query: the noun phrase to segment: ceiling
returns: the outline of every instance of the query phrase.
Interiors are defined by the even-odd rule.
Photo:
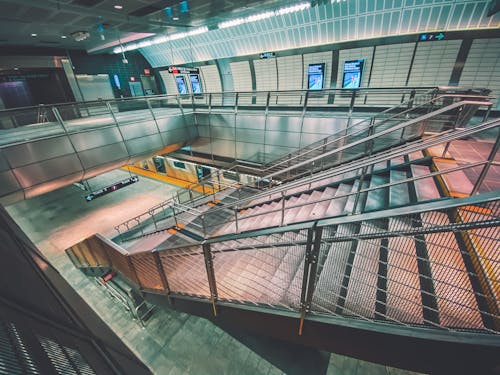
[[[168,34],[189,31],[192,27],[205,26],[211,27],[222,21],[298,2],[283,0],[186,0],[158,0],[154,1],[140,0],[0,0],[0,46],[45,47],[79,49],[91,52],[109,51],[110,47],[147,37],[153,34]],[[89,32],[89,38],[77,42],[71,34],[79,31]],[[123,9],[115,9],[115,5],[121,5]]]

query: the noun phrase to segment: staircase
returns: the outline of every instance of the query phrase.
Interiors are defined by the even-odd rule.
[[[435,146],[445,150],[450,143],[499,128],[499,119],[464,129],[457,129],[419,139],[345,163],[339,166],[260,191],[249,189],[246,197],[241,197],[241,189],[227,190],[226,201],[209,199],[175,217],[174,233],[163,231],[136,238],[134,245],[139,252],[124,251],[127,241],[117,244],[97,236],[86,240],[67,251],[78,267],[113,267],[147,293],[167,293],[171,299],[211,302],[214,312],[229,305],[241,311],[254,308],[261,314],[290,314],[300,320],[300,334],[303,322],[317,319],[353,329],[360,328],[409,337],[431,337],[438,341],[454,341],[499,346],[500,318],[499,264],[500,204],[497,190],[470,196],[453,196],[450,175],[466,177],[464,171],[480,166],[486,174],[496,155],[500,139],[496,140],[490,155],[481,162],[449,162],[446,168],[441,165],[443,158],[429,155]],[[471,192],[476,189],[475,182],[470,182]]]

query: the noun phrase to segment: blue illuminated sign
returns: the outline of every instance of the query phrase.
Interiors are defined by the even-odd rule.
[[[420,34],[419,39],[419,41],[432,41],[436,40],[440,41],[444,39],[445,39],[445,34],[441,32],[437,33],[428,33]]]
[[[121,86],[118,75],[116,74],[114,74],[113,77],[115,85],[118,89],[121,89]]]

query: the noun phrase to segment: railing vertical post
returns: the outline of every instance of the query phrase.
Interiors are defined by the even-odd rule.
[[[488,173],[490,167],[494,160],[494,159],[500,148],[500,130],[496,140],[496,141],[488,157],[487,162],[480,173],[479,177],[474,185],[473,189],[470,194],[471,195],[475,195],[478,191],[485,178]]]
[[[211,299],[213,310],[214,315],[216,318],[217,314],[216,306],[215,304],[218,298],[218,294],[217,290],[215,274],[210,246],[210,244],[204,243],[202,245],[205,262],[207,274],[208,281],[211,295]]]
[[[483,117],[482,122],[486,122],[488,119],[491,111],[492,105],[489,105],[488,108]]]
[[[285,208],[285,192],[283,191],[281,192],[282,198],[281,216],[281,226],[285,225],[284,224]]]
[[[175,202],[172,206],[173,215],[176,227],[177,226],[178,226],[177,218],[176,213],[175,206]]]
[[[167,278],[163,268],[159,252],[156,249],[152,252],[155,262],[162,283],[163,289],[166,293],[166,294],[170,293],[170,290]]]
[[[203,235],[204,239],[206,236],[206,228],[205,219],[205,215],[201,215],[202,227]]]
[[[237,204],[234,208],[235,222],[235,232],[238,233],[239,233],[238,222],[238,209]]]
[[[316,277],[318,260],[322,234],[322,227],[318,228],[314,227],[308,229],[306,249],[304,268],[303,279],[301,293],[301,299],[300,303],[301,309],[300,314],[299,335],[302,335],[303,327],[305,316],[311,309],[311,305]]]
[[[356,96],[357,91],[356,90],[352,90],[351,94],[351,98],[349,108],[349,114],[348,112],[349,117],[351,117],[353,112]]]
[[[154,225],[155,229],[157,229],[157,223],[155,217],[154,210],[153,212],[149,212],[150,216],[151,215]]]

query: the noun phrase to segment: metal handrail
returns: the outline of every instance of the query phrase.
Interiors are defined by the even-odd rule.
[[[215,213],[219,211],[230,209],[234,210],[235,218],[224,223],[236,222],[254,217],[265,215],[275,212],[282,212],[281,216],[283,221],[285,207],[283,204],[280,208],[242,217],[238,217],[239,209],[245,208],[248,204],[261,198],[269,197],[279,195],[280,199],[284,200],[297,193],[285,194],[289,191],[299,186],[306,186],[305,191],[309,190],[312,183],[328,178],[342,175],[346,172],[359,169],[430,147],[450,142],[456,139],[467,137],[476,133],[499,127],[500,125],[500,119],[489,121],[472,127],[457,130],[453,132],[449,131],[441,134],[432,136],[423,141],[417,141],[395,148],[388,153],[381,153],[348,163],[327,172],[324,172],[297,182],[293,182],[282,186],[278,186],[265,192],[256,194],[251,197],[225,204],[223,206],[213,208],[211,212]],[[442,171],[432,172],[419,176],[415,176],[399,181],[387,183],[376,187],[360,188],[359,190],[337,195],[335,199],[347,198],[354,195],[359,196],[374,190],[382,189],[401,184],[413,182],[431,177],[447,174],[471,168],[488,165],[491,161],[485,160],[480,162],[469,163]],[[324,198],[303,203],[285,206],[287,210],[321,202],[332,199],[330,198]],[[266,202],[258,202],[259,206]],[[204,234],[207,228],[203,228]],[[154,231],[146,233],[149,234],[154,233]],[[281,222],[281,226],[285,223]],[[217,224],[224,224],[220,222]]]
[[[230,287],[224,279],[216,279],[217,271],[212,263],[214,255],[217,258],[228,252],[242,252],[270,248],[275,252],[282,246],[289,247],[294,245],[287,242],[286,233],[297,232],[300,228],[310,233],[314,232],[319,236],[317,240],[308,235],[306,242],[300,245],[302,249],[308,247],[317,248],[347,241],[368,241],[375,238],[382,239],[392,237],[408,238],[416,240],[419,235],[437,233],[464,233],[487,227],[500,227],[500,218],[498,214],[499,202],[497,191],[464,198],[449,198],[438,201],[417,204],[411,208],[402,207],[355,215],[349,217],[318,220],[314,223],[301,224],[283,228],[268,228],[244,233],[221,236],[188,245],[156,249],[152,252],[142,253],[136,261],[136,254],[129,254],[129,264],[142,263],[145,256],[150,258],[149,272],[157,278],[161,276],[172,285],[166,292],[176,295],[176,293],[188,293],[200,283],[206,287],[210,286],[213,307],[228,298],[217,298],[217,290]],[[318,285],[317,270],[305,267],[318,261],[307,252],[301,251],[301,261],[304,265],[304,272],[300,304],[287,305],[280,302],[269,303],[259,298],[261,292],[248,289],[258,286],[264,279],[256,273],[254,278],[241,274],[234,287],[241,299],[231,299],[233,304],[238,305],[251,303],[258,306],[262,304],[273,308],[284,307],[293,311],[301,311],[301,320],[308,314],[321,314],[321,311],[311,309],[310,304],[314,294],[321,301],[325,300],[313,287]],[[434,224],[429,222],[423,227],[409,225],[395,232],[387,229],[365,234],[359,232],[343,235],[321,237],[322,230],[339,226],[349,226],[363,225],[381,219],[402,217],[424,223],[420,215],[436,212],[459,212],[470,207],[485,208],[492,207],[493,213],[488,216],[480,216],[464,222],[460,221]],[[418,331],[419,327],[404,318],[396,317],[386,313],[379,313],[387,322],[380,321],[377,317],[369,316],[348,306],[343,306],[341,314],[330,309],[321,310],[325,316],[334,316],[346,319],[360,319],[368,323],[377,323],[380,328],[388,323]],[[424,316],[422,328],[438,329],[442,334],[451,333],[455,336],[465,330],[470,329],[476,333],[475,340],[491,342],[491,335],[498,335],[500,331],[486,323],[480,328],[447,324]],[[443,303],[451,303],[465,315],[472,308],[445,294],[424,290],[421,284],[409,285],[393,276],[390,280],[396,285],[415,291]],[[282,235],[281,242],[275,245],[261,246],[238,245],[238,240],[251,239],[271,235]],[[443,286],[459,293],[465,292],[472,293],[477,298],[492,298],[487,290],[470,290],[454,283],[450,280],[440,280]],[[169,263],[168,259],[173,259],[180,256],[191,271],[177,274],[170,271],[163,265]],[[415,260],[428,262],[434,267],[453,267],[449,262],[424,258],[415,253]],[[425,301],[412,301],[410,297],[397,294],[398,302],[410,306],[424,307]],[[498,317],[488,308],[478,305],[476,312],[493,321]],[[192,272],[205,272],[209,275],[208,280],[195,277],[196,285],[192,285]],[[277,278],[275,286],[270,280],[265,280],[265,289],[272,291],[273,287],[282,287],[282,281]],[[129,268],[121,269],[127,262],[111,264],[118,272],[128,272]],[[427,312],[448,314],[431,305],[425,305]],[[363,279],[359,287],[375,287],[377,291],[384,291],[381,287],[368,284]],[[228,247],[209,250],[217,243],[229,243]],[[395,255],[401,251],[393,246],[385,248]],[[340,294],[332,290],[330,298],[340,299]],[[252,296],[250,300],[244,298],[244,288]],[[145,274],[145,280],[150,283],[155,277]],[[135,272],[140,287],[148,291]],[[303,293],[311,282],[311,294]],[[415,276],[425,277],[419,269]],[[87,260],[79,259],[84,268]],[[373,263],[379,259],[365,258]],[[287,270],[292,273],[286,277],[293,277],[294,270]],[[205,261],[206,267],[197,267]],[[484,335],[481,339],[477,332]],[[164,256],[165,261],[158,261]]]
[[[64,106],[79,105],[104,105],[108,103],[112,104],[116,103],[137,101],[144,100],[173,99],[189,99],[200,96],[197,94],[188,93],[190,94],[162,94],[142,96],[117,98],[111,99],[103,99],[87,101],[64,102],[49,104],[41,104],[21,107],[0,109],[0,115],[6,112],[32,110],[31,109],[37,110],[41,108],[48,108]],[[356,92],[356,93],[381,91],[386,92],[394,92],[409,93],[413,90],[430,90],[439,89],[439,87],[433,86],[426,86],[422,87],[398,87],[376,88],[344,89],[324,89],[315,91],[315,94],[337,93],[341,94]],[[275,94],[293,94],[300,93],[305,95],[310,90],[286,90],[256,91],[237,91],[213,92],[202,94],[207,96],[214,95],[234,95],[238,94],[263,95],[268,93]],[[454,90],[468,92],[470,89],[455,87]]]
[[[361,168],[370,166],[383,161],[417,151],[456,139],[499,126],[500,120],[494,120],[489,122],[480,124],[470,128],[462,129],[456,131],[452,133],[448,132],[438,136],[431,137],[423,141],[417,141],[408,145],[404,145],[394,149],[388,153],[384,152],[378,155],[372,155],[351,163],[345,163],[331,171],[317,175],[312,179],[308,179],[307,182],[301,181],[272,188],[264,192],[256,194],[249,198],[244,198],[237,201],[229,203],[220,208],[214,208],[214,211],[230,208],[241,209],[248,203],[265,197],[282,193],[295,187],[307,185],[319,180],[339,175],[351,170],[358,170]],[[414,119],[406,123],[393,128],[392,130],[397,129],[401,129],[416,122]],[[364,189],[359,192],[352,192],[345,195],[348,196],[372,190],[370,189]],[[372,139],[387,133],[386,131],[368,137]],[[462,101],[451,105],[454,109],[463,104]],[[333,153],[346,148],[345,146],[324,155],[328,156]],[[462,166],[456,170],[461,170],[472,166]],[[409,181],[417,180],[423,178],[433,176],[429,176],[419,177]],[[483,165],[485,162],[473,166]],[[443,111],[438,110],[440,114]],[[286,194],[285,197],[290,197]]]
[[[368,127],[360,129],[352,133],[346,134],[348,129],[344,129],[322,140],[315,142],[317,146],[310,148],[308,146],[296,152],[295,156],[279,161],[270,165],[263,169],[257,169],[250,166],[245,166],[245,170],[251,170],[260,175],[264,175],[263,179],[272,177],[275,173],[265,174],[269,171],[277,167],[277,166],[286,164],[287,166],[282,172],[293,169],[301,163],[293,164],[293,161],[313,152],[321,150],[335,142],[364,132],[373,125],[376,127],[384,124],[389,121],[393,120],[399,116],[408,114],[411,112],[429,105],[431,105],[436,101],[448,98],[454,98],[458,96],[445,94],[432,99],[428,102],[406,110],[384,119],[375,125],[371,123],[379,116],[377,115],[366,119],[354,125],[357,127],[364,123],[368,123]],[[487,99],[484,97],[474,95],[469,98],[480,99]],[[483,105],[492,104],[485,101]],[[325,143],[326,139],[332,139],[330,140]],[[340,135],[339,138],[335,136]]]

